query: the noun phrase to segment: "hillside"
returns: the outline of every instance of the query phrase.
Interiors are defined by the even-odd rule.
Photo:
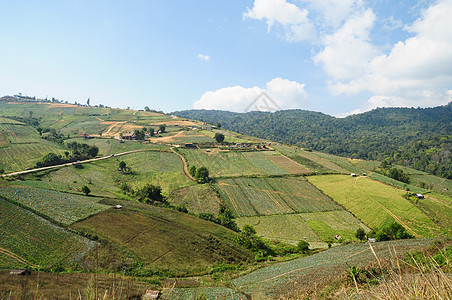
[[[297,271],[311,260],[311,254],[320,252],[319,259],[336,269],[331,278],[345,272],[340,253],[355,253],[359,262],[369,261],[369,249],[355,235],[360,230],[372,238],[382,233],[392,224],[398,224],[413,240],[392,242],[397,251],[433,243],[430,238],[450,237],[452,214],[452,181],[410,168],[393,164],[411,179],[411,184],[398,181],[375,171],[382,162],[347,158],[294,146],[284,145],[213,126],[207,123],[151,111],[139,111],[56,103],[9,101],[0,102],[0,230],[0,270],[26,266],[48,272],[49,286],[58,286],[59,277],[51,272],[112,273],[119,276],[136,276],[147,289],[164,290],[163,297],[170,298],[176,294],[186,298],[207,294],[211,298],[232,296],[238,298],[252,294],[282,295],[273,284],[272,276],[267,276],[263,287],[250,277],[281,272],[281,286],[292,285],[292,277],[283,275],[287,272],[308,277],[322,270],[314,268],[304,275]],[[0,272],[0,295],[19,292],[18,287],[11,287],[8,277]],[[317,113],[310,113],[312,120],[321,118],[326,124],[335,118]],[[80,289],[87,277],[73,275],[79,280],[73,284]],[[424,194],[424,199],[413,199],[412,192]],[[376,242],[375,249],[386,249],[387,245]],[[36,288],[36,282],[28,281],[30,290]],[[104,284],[102,292],[113,287]],[[45,162],[46,169],[36,168]],[[217,142],[219,134],[224,140]]]
[[[190,110],[173,113],[184,118],[200,120],[214,124],[221,123],[223,128],[241,133],[279,142],[287,143],[340,156],[371,160],[382,160],[389,157],[399,164],[413,167],[417,169],[448,178],[452,178],[452,162],[450,154],[452,150],[452,125],[451,121],[452,109],[452,103],[447,105],[431,108],[380,108],[367,112],[342,118],[336,118],[321,113],[302,110],[283,110],[272,113],[264,112],[235,113],[223,111],[207,110]]]

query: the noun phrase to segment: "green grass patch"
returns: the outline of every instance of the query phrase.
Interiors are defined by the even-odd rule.
[[[403,198],[403,192],[392,187],[370,179],[366,177],[353,177],[345,175],[321,175],[319,176],[309,176],[308,180],[356,216],[366,224],[373,228],[378,228],[383,224],[392,220],[396,221],[402,225],[411,233],[418,237],[429,237],[436,236],[442,232],[436,224],[409,201]]]
[[[0,247],[6,249],[33,264],[43,267],[55,264],[73,262],[78,260],[82,257],[97,244],[85,238],[67,231],[34,214],[29,211],[0,198]],[[0,268],[15,267],[25,265],[15,260],[10,259],[6,261],[0,259]]]
[[[241,178],[221,179],[216,181],[215,186],[225,200],[234,215],[241,217],[250,216],[296,213],[322,211],[338,210],[342,208],[320,192],[311,184],[302,177],[291,177],[287,178],[279,177],[273,178]]]
[[[220,205],[220,200],[215,189],[211,186],[207,184],[199,184],[175,190],[169,195],[168,200],[172,205],[177,206],[185,206],[190,213],[200,214],[198,213],[209,213],[218,214],[219,209]]]

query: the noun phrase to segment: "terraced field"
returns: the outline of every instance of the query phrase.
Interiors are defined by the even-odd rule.
[[[253,175],[271,175],[288,174],[288,172],[271,162],[271,160],[267,158],[267,154],[264,152],[244,152],[244,153],[235,151],[214,153],[206,153],[205,151],[194,149],[181,149],[177,150],[185,157],[190,166],[195,166],[198,168],[202,166],[207,167],[211,176],[215,177],[228,176]]]
[[[250,225],[255,228],[259,236],[272,240],[277,240],[289,243],[295,245],[302,240],[309,241],[311,248],[326,248],[326,242],[337,242],[334,238],[335,235],[340,235],[344,241],[349,241],[356,240],[355,233],[358,228],[362,228],[366,231],[370,231],[370,229],[345,210],[337,210],[325,212],[317,212],[297,214],[275,215],[255,217],[246,217],[238,218],[237,222],[240,228],[246,225]]]
[[[368,244],[350,244],[344,246],[332,248],[314,255],[260,269],[242,277],[236,279],[231,282],[235,290],[254,297],[260,298],[277,299],[284,296],[294,298],[300,297],[294,289],[295,285],[299,288],[304,288],[315,287],[319,290],[331,280],[345,274],[347,269],[347,265],[356,265],[360,267],[378,263]],[[373,244],[374,251],[381,261],[389,257],[394,256],[394,249],[400,258],[405,252],[423,248],[431,244],[433,241],[426,239],[420,240],[403,240],[377,243]]]
[[[218,197],[215,189],[209,185],[204,184],[200,185],[195,185],[179,189],[174,191],[169,195],[168,200],[172,205],[179,206],[185,206],[189,212],[198,214],[203,212],[217,214],[219,210],[220,199]]]
[[[101,199],[93,197],[64,193],[49,190],[19,186],[7,186],[5,187],[0,187],[0,196],[4,197],[21,204],[51,218],[60,223],[69,225],[79,220],[106,209],[110,207],[98,203]]]
[[[23,266],[28,264],[35,265],[46,266],[59,263],[76,261],[82,257],[97,244],[85,238],[74,234],[52,224],[48,221],[40,217],[1,198],[0,199],[0,241],[0,249],[4,256],[10,257],[5,261],[0,259],[0,268]]]
[[[313,152],[303,150],[297,147],[279,146],[272,146],[272,147],[296,162],[300,164],[310,170],[321,173],[348,173],[349,171],[333,162],[320,156]]]
[[[404,192],[392,187],[370,179],[366,177],[353,177],[345,175],[324,175],[322,176],[311,176],[307,179],[313,184],[351,212],[365,223],[373,228],[377,228],[387,222],[395,220],[402,225],[411,233],[418,237],[430,237],[439,235],[441,230],[435,223],[410,202],[402,197]]]
[[[329,199],[302,177],[296,178],[237,178],[217,180],[215,185],[230,208],[233,214],[239,217],[280,214],[338,210],[342,208]]]
[[[246,299],[246,296],[232,289],[223,287],[201,287],[199,288],[183,288],[165,289],[159,299],[166,299],[170,300],[181,299],[218,299],[239,300]]]

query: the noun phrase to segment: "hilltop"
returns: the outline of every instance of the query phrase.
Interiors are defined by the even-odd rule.
[[[379,108],[371,111],[342,118],[336,118],[322,113],[303,110],[283,110],[272,113],[264,112],[232,113],[234,112],[210,110],[190,110],[174,112],[177,116],[209,122],[214,124],[221,123],[223,128],[241,133],[275,141],[297,145],[305,148],[341,156],[369,160],[383,160],[388,157],[399,164],[416,168],[416,169],[447,178],[452,179],[452,164],[450,152],[452,151],[452,127],[451,123],[452,103],[447,105],[431,108]]]

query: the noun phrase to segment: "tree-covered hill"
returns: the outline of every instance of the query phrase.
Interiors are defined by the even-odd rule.
[[[303,147],[338,155],[356,158],[380,160],[389,157],[396,163],[417,168],[443,177],[452,178],[452,102],[447,105],[431,108],[378,108],[365,113],[349,116],[345,118],[336,118],[322,113],[303,110],[285,110],[272,113],[264,112],[235,113],[231,112],[211,110],[192,110],[175,112],[179,116],[209,122],[214,124],[221,123],[223,128],[249,135],[276,141],[298,145]]]

